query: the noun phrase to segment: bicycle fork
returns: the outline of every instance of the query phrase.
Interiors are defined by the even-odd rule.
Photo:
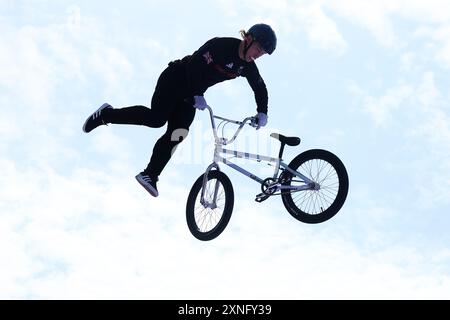
[[[212,202],[206,201],[205,198],[205,191],[208,181],[208,176],[210,171],[214,168],[220,171],[220,169],[217,163],[212,163],[212,164],[208,166],[203,177],[202,187],[201,192],[200,203],[206,208],[216,209],[217,207],[217,197],[220,184],[218,180],[216,180],[214,187],[214,193],[212,198]]]

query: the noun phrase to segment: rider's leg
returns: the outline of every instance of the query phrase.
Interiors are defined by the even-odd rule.
[[[186,76],[173,67],[167,67],[161,74],[159,78],[152,98],[151,109],[147,107],[140,105],[116,109],[110,108],[102,110],[102,119],[105,123],[122,124],[142,125],[154,128],[162,127],[167,121],[170,115],[176,106],[182,93],[184,87],[183,78]]]
[[[166,122],[168,117],[167,112],[162,108],[150,108],[140,105],[136,105],[138,106],[134,106],[117,109],[110,108],[104,110],[102,116],[105,123],[120,124],[142,125],[154,128],[158,128],[163,126]]]
[[[154,179],[157,179],[169,161],[178,144],[182,142],[186,137],[190,126],[195,116],[195,109],[190,105],[180,101],[169,117],[167,130],[163,136],[157,141],[154,147],[152,156],[148,165],[144,172]]]

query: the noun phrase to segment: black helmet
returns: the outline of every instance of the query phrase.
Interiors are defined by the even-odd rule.
[[[259,42],[262,47],[268,54],[272,54],[276,48],[277,40],[275,33],[269,25],[265,24],[257,24],[253,26],[248,30],[247,34],[251,35],[255,41]]]

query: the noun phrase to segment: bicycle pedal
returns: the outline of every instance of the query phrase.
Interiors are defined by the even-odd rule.
[[[269,197],[269,196],[263,193],[259,193],[261,194],[256,195],[255,201],[259,203],[260,203],[268,199]]]

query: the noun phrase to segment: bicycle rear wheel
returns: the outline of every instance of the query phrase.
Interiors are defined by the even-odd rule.
[[[213,170],[209,172],[205,188],[204,197],[205,202],[203,205],[200,201],[204,174],[199,177],[193,185],[188,197],[186,209],[186,214],[187,224],[192,235],[198,239],[204,241],[212,240],[220,235],[226,227],[231,217],[234,203],[234,192],[230,179],[222,172],[217,170]],[[216,200],[214,205],[213,197],[216,192]]]
[[[312,224],[326,221],[333,217],[342,207],[347,197],[349,185],[348,176],[345,167],[338,157],[326,150],[315,149],[303,152],[294,158],[289,165],[290,168],[302,174],[320,186],[317,190],[289,191],[282,193],[282,200],[285,207],[290,214],[296,219],[303,222]],[[299,186],[305,184],[299,178],[284,170],[281,176],[282,185],[287,186]]]

